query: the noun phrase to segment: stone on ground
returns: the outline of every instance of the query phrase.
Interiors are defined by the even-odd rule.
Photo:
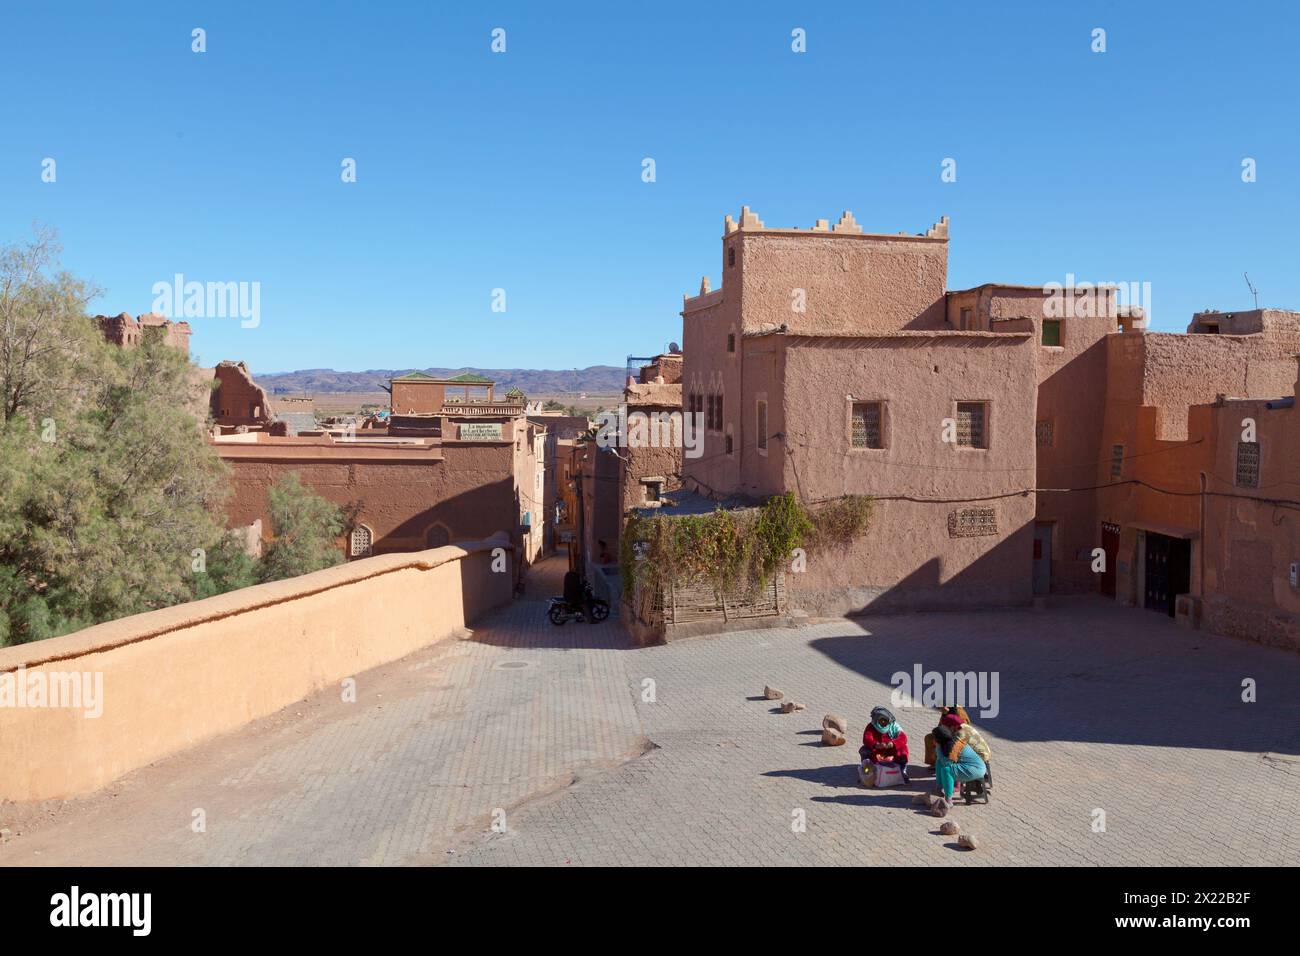
[[[960,830],[959,824],[953,821],[945,821],[939,828],[939,832],[944,835],[949,836],[957,835]]]
[[[843,716],[836,714],[827,714],[823,719],[822,725],[824,729],[834,729],[838,731],[843,735],[847,735],[847,722]]]
[[[961,834],[958,839],[959,846],[968,850],[974,850],[978,848],[978,842],[973,835],[965,834]]]
[[[825,727],[822,732],[822,744],[829,746],[840,746],[846,744],[846,738],[841,731],[833,727]]]
[[[764,693],[764,697],[769,700],[778,700],[783,698],[783,692],[770,686],[765,686]]]
[[[782,704],[780,709],[783,714],[787,714],[807,709],[803,704],[792,701],[787,701]]]

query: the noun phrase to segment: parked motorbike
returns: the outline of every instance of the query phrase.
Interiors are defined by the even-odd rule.
[[[597,623],[606,619],[610,612],[609,604],[605,600],[595,597],[593,589],[589,582],[580,579],[575,572],[567,572],[565,579],[566,596],[557,596],[550,599],[547,615],[553,625],[562,626],[571,618],[581,622],[587,620],[587,610],[590,606],[591,623]]]

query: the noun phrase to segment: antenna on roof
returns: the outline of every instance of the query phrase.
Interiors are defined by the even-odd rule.
[[[1244,277],[1247,285],[1254,298],[1255,309],[1259,309],[1258,302],[1258,291],[1252,284],[1250,281],[1247,273],[1243,272]]]

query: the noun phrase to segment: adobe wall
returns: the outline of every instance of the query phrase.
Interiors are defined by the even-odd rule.
[[[447,442],[424,451],[317,446],[217,445],[217,450],[231,468],[232,494],[225,505],[228,526],[245,526],[260,518],[268,539],[275,533],[269,514],[268,489],[290,472],[297,472],[303,484],[371,529],[374,553],[424,550],[429,529],[438,523],[446,528],[450,540],[474,539],[519,526],[513,475],[513,443]]]
[[[602,450],[591,441],[581,446],[581,470],[584,543],[583,551],[589,561],[597,563],[600,556],[600,541],[605,541],[610,556],[616,563],[619,553],[618,548],[622,525],[621,500],[619,479],[621,462],[612,450]]]
[[[408,555],[379,557],[110,622],[61,637],[0,650],[0,675],[24,669],[24,680],[53,672],[102,675],[102,716],[88,717],[83,710],[25,707],[0,707],[0,799],[22,801],[66,798],[94,790],[128,772],[264,717],[324,688],[457,634],[487,611],[511,600],[513,574],[492,572],[492,549],[509,545],[502,537]]]
[[[933,336],[849,340],[792,338],[785,349],[786,381],[800,383],[799,389],[784,391],[786,439],[771,441],[770,452],[785,462],[784,485],[810,503],[854,493],[877,497],[869,534],[846,548],[809,556],[807,572],[789,576],[793,602],[816,615],[859,611],[1024,604],[1030,602],[1034,496],[1018,493],[1034,485],[1035,348],[1027,335],[951,332]],[[956,401],[979,400],[991,402],[989,448],[973,450],[942,441],[943,419],[954,417]],[[885,449],[850,448],[850,396],[858,400],[886,400]],[[950,534],[949,515],[973,508],[993,508],[996,518],[996,534],[969,536]],[[895,496],[948,499],[993,498],[997,500],[945,503],[883,500]],[[797,457],[784,454],[788,442]]]
[[[436,382],[413,381],[409,382],[394,381],[391,383],[390,408],[394,414],[435,414],[441,410],[444,404],[445,386]]]
[[[1215,450],[1209,482],[1210,490],[1233,498],[1211,495],[1206,500],[1203,601],[1201,627],[1215,632],[1300,651],[1300,589],[1290,583],[1290,564],[1300,560],[1300,510],[1253,499],[1274,498],[1296,500],[1295,485],[1287,478],[1300,468],[1300,423],[1296,407],[1269,409],[1261,402],[1231,402],[1207,409]],[[1260,450],[1259,488],[1252,489],[1235,485],[1237,444],[1243,432],[1242,418],[1254,419]]]
[[[211,393],[210,404],[210,414],[217,423],[229,426],[264,424],[275,419],[268,396],[264,389],[255,382],[242,363],[221,362],[212,370],[218,385]]]
[[[1275,398],[1293,394],[1295,379],[1295,357],[1300,351],[1300,333],[1280,331],[1256,335],[1191,335],[1172,333],[1138,333],[1143,354],[1141,404],[1161,408],[1160,437],[1170,441],[1186,439],[1187,410],[1193,405],[1213,402],[1219,393],[1241,398]]]
[[[683,409],[690,412],[690,399],[692,395],[723,392],[724,396],[724,418],[733,425],[733,449],[737,446],[734,403],[741,394],[740,355],[742,332],[740,323],[738,266],[728,267],[724,253],[723,273],[725,278],[724,288],[687,300],[683,310],[683,352],[682,393]],[[699,458],[685,460],[683,473],[702,482],[705,486],[721,490],[735,488],[741,479],[738,454],[725,455],[725,427],[723,431],[706,430],[703,439],[703,453]],[[735,335],[736,352],[727,352],[728,335]]]
[[[944,327],[948,248],[946,238],[906,237],[801,232],[750,232],[741,230],[724,239],[724,246],[736,247],[745,327],[748,331],[783,323],[798,331],[876,332]],[[791,308],[795,289],[805,290],[805,312],[796,312]]]
[[[1102,438],[1108,388],[1106,339],[1116,330],[1115,289],[1101,289],[1072,298],[1040,288],[994,286],[982,288],[976,315],[993,329],[1032,329],[1038,388],[1035,433],[1037,487],[1047,490],[1037,498],[1036,521],[1052,524],[1052,593],[1079,593],[1097,590],[1099,584],[1092,567],[1092,549],[1101,546],[1101,528],[1092,487],[1097,483],[1098,460],[1107,457]],[[1060,346],[1043,345],[1042,321],[1049,317],[1060,321]]]

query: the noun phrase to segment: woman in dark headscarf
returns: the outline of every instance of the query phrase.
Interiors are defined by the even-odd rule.
[[[871,711],[870,719],[863,736],[863,744],[859,752],[862,759],[872,764],[893,763],[900,768],[904,782],[910,783],[907,773],[907,767],[909,755],[906,735],[898,724],[893,713],[884,707],[876,707]]]

